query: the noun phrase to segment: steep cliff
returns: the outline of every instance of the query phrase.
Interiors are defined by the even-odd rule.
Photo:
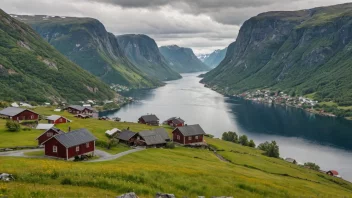
[[[167,62],[164,57],[160,53],[156,43],[153,39],[145,35],[137,34],[129,34],[125,35],[121,35],[116,37],[120,45],[131,62],[135,64],[140,70],[149,75],[160,80],[173,80],[181,78],[180,74],[170,68]]]
[[[154,87],[162,84],[159,81],[148,76],[142,72],[128,60],[121,48],[118,44],[114,35],[106,31],[104,25],[96,19],[88,18],[84,18],[49,16],[38,15],[36,16],[18,16],[15,18],[32,26],[41,36],[58,50],[72,61],[109,84],[120,84],[135,88]]]
[[[205,55],[202,61],[211,68],[213,68],[217,67],[220,63],[225,57],[227,50],[227,48],[225,48],[223,49],[215,50],[215,51],[209,54]]]
[[[210,70],[210,68],[197,58],[193,52],[192,49],[188,48],[180,47],[176,45],[173,45],[169,46],[163,46],[159,48],[159,49],[161,53],[167,60],[171,68],[178,72],[183,73],[206,71]]]
[[[70,61],[46,42],[29,26],[20,22],[4,12],[0,9],[0,100],[15,100],[43,102],[48,101],[77,101],[91,99],[104,100],[113,98],[114,94],[107,85],[75,64]]]
[[[206,74],[202,82],[217,89],[222,92],[230,94],[242,92],[251,89],[270,87],[274,89],[287,91],[291,94],[298,94],[302,95],[312,93],[317,100],[334,101],[342,105],[352,105],[352,77],[352,41],[352,3],[334,6],[289,12],[270,12],[261,14],[246,21],[241,28],[237,40],[229,46],[225,58],[218,67]]]

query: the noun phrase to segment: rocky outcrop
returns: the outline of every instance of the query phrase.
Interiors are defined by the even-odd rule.
[[[226,94],[240,93],[250,89],[267,88],[286,91],[291,94],[303,95],[313,93],[316,100],[333,100],[339,103],[352,104],[351,86],[352,82],[352,72],[350,68],[352,51],[352,4],[341,5],[289,12],[271,12],[260,14],[246,21],[241,28],[237,40],[229,45],[226,56],[217,68],[206,74],[202,82]]]
[[[167,80],[175,80],[181,78],[180,74],[170,68],[166,60],[160,53],[156,43],[153,39],[145,35],[135,34],[129,34],[125,35],[121,35],[116,37],[119,44],[121,46],[129,60],[137,66],[140,70],[149,75],[160,80],[166,81]]]
[[[163,46],[159,48],[159,49],[161,53],[166,59],[171,68],[180,73],[186,73],[195,72],[206,71],[210,70],[210,68],[197,58],[193,52],[192,49],[188,48],[180,47],[176,45],[172,45],[170,46]]]

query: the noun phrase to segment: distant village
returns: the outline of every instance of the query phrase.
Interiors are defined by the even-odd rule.
[[[322,111],[317,111],[313,108],[318,104],[318,101],[312,100],[312,99],[300,96],[298,97],[289,96],[289,95],[283,92],[274,92],[267,89],[262,90],[248,91],[241,94],[235,95],[233,96],[242,98],[256,102],[262,103],[273,104],[285,105],[293,107],[300,108],[304,109],[312,113],[314,113],[327,116],[335,117],[335,115],[333,114]]]

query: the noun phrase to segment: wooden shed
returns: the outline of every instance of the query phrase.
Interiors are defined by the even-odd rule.
[[[195,124],[197,125],[187,125],[182,127],[178,127],[172,132],[173,136],[173,141],[178,143],[186,145],[191,144],[203,143],[204,135],[206,134],[199,124]]]

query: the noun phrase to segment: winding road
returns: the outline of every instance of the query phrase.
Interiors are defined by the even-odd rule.
[[[95,150],[95,155],[99,156],[99,159],[98,159],[87,161],[85,162],[97,162],[108,161],[120,158],[121,157],[129,154],[132,153],[140,151],[145,150],[145,148],[136,148],[134,149],[133,149],[116,154],[113,155],[101,150]],[[28,156],[24,154],[28,152],[40,151],[44,149],[25,149],[23,150],[16,150],[12,151],[0,152],[0,156],[9,156],[16,157],[35,158],[47,158],[44,156]]]

